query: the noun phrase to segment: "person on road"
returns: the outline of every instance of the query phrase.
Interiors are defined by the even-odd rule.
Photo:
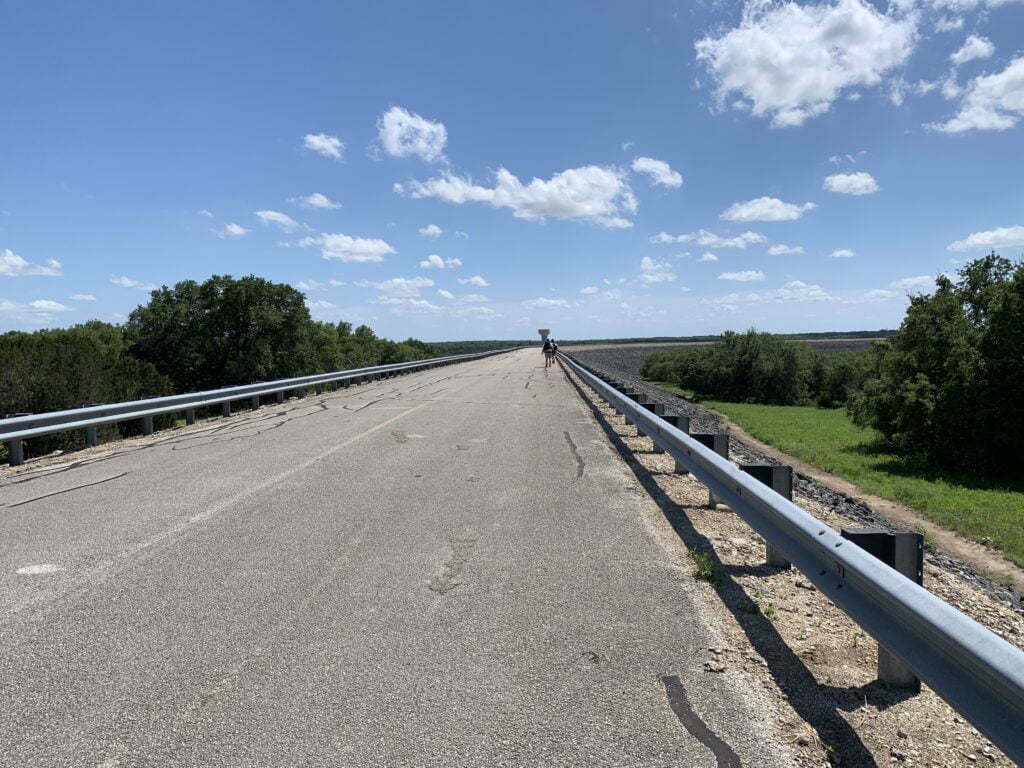
[[[549,367],[552,362],[552,343],[550,339],[545,339],[543,345],[542,351],[545,359],[545,368]]]

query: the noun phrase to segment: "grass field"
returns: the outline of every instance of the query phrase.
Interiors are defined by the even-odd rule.
[[[865,491],[905,504],[938,523],[965,536],[999,549],[1018,565],[1024,566],[1024,481],[988,481],[982,477],[935,472],[911,464],[880,447],[877,432],[854,425],[842,410],[795,406],[776,406],[701,400],[701,404],[724,414],[756,438],[821,469],[844,478]],[[668,390],[688,396],[693,395],[670,384],[653,382]]]

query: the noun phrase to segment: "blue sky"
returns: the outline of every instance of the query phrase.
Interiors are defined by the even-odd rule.
[[[0,91],[6,114],[0,122],[0,330],[69,325],[93,318],[121,322],[155,285],[222,274],[254,274],[298,286],[316,318],[369,323],[384,336],[432,339],[523,338],[542,326],[565,338],[707,333],[752,326],[773,331],[868,329],[899,325],[908,291],[925,290],[933,277],[993,247],[1013,259],[1024,253],[1024,3],[1017,0],[833,0],[824,3],[708,2],[170,3],[0,2]]]

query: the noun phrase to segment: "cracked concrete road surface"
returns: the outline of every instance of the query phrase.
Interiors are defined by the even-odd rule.
[[[772,741],[769,707],[701,664],[717,637],[712,620],[697,614],[690,571],[663,538],[657,507],[643,494],[560,368],[544,369],[539,351],[526,350],[311,397],[108,450],[77,453],[0,480],[0,633],[0,752],[4,766],[765,766],[787,764],[785,749]]]

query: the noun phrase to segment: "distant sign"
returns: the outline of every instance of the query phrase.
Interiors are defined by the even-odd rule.
[[[542,341],[546,341],[550,333],[550,329],[538,329],[538,333],[540,334]]]

